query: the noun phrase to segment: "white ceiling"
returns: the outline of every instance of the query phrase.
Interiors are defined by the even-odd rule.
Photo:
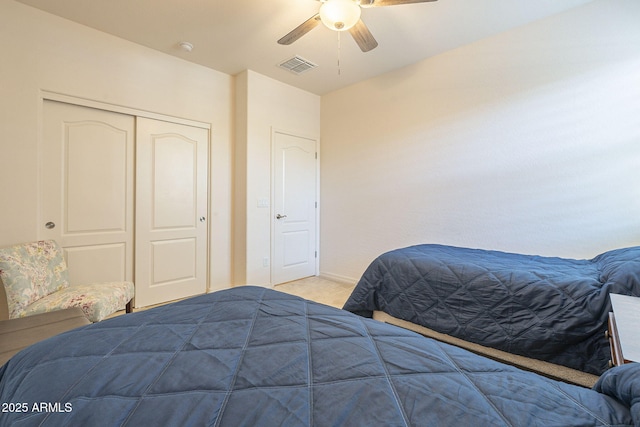
[[[440,0],[433,2],[363,9],[362,18],[379,43],[378,48],[363,54],[348,33],[340,33],[340,44],[336,33],[320,25],[290,46],[280,45],[275,41],[316,13],[321,3],[315,0],[16,0],[28,5],[177,57],[232,75],[248,69],[310,92],[321,95],[497,33],[588,3],[594,0]],[[282,69],[276,65],[297,54],[319,66],[299,76]],[[187,53],[178,47],[181,40],[194,44],[193,52]]]

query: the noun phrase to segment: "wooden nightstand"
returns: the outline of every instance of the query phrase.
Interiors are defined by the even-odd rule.
[[[640,298],[614,294],[610,295],[614,312],[609,312],[608,327],[606,335],[610,342],[611,354],[610,367],[616,366],[620,366],[627,363],[640,361],[640,331],[637,326],[640,319]]]
[[[620,366],[630,361],[625,360],[622,352],[614,313],[610,311],[608,322],[608,329],[605,334],[609,341],[610,345],[611,355],[611,359],[609,362],[609,367]]]

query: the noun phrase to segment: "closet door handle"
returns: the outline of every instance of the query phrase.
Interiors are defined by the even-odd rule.
[[[50,221],[45,224],[45,228],[50,229],[51,229],[55,228],[56,224],[55,223]]]
[[[285,215],[277,214],[276,217],[276,219],[282,219],[287,217],[287,215]]]

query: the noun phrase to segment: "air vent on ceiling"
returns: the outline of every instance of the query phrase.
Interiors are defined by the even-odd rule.
[[[283,62],[279,64],[280,67],[292,72],[292,73],[299,74],[303,73],[317,67],[317,65],[299,56],[296,56]]]

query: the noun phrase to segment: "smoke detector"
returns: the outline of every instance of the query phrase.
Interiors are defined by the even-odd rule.
[[[186,52],[190,52],[192,51],[194,47],[192,43],[184,41],[183,41],[179,43],[179,47],[182,51]]]

